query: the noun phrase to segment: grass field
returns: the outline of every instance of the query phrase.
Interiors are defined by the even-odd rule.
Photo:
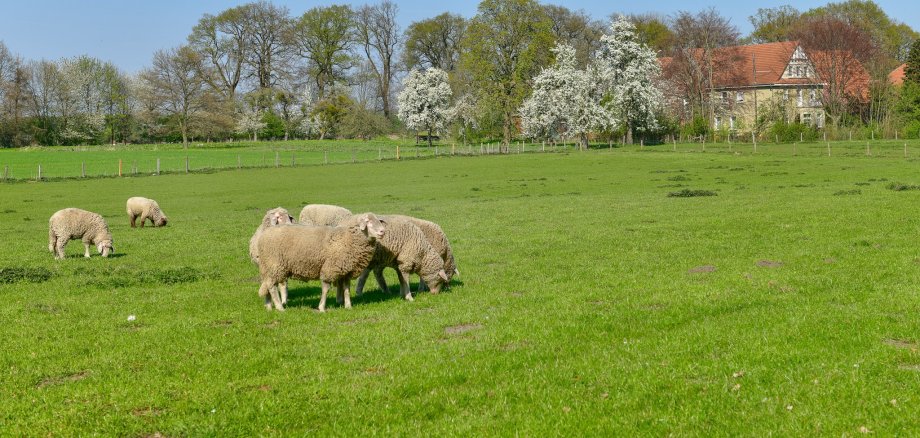
[[[793,145],[726,146],[676,145],[583,152],[447,158],[145,177],[0,184],[0,240],[7,245],[0,258],[0,435],[250,436],[255,435],[553,435],[676,436],[916,434],[920,427],[920,227],[920,189],[920,160],[903,158],[902,143],[875,143],[868,157],[862,144],[835,144],[830,158],[823,144]],[[326,314],[316,313],[320,284],[292,281],[288,312],[266,312],[257,296],[257,269],[247,258],[247,242],[265,210],[280,205],[296,212],[306,203],[336,203],[357,211],[398,212],[439,221],[451,239],[462,275],[447,293],[419,295],[412,304],[376,289],[374,282],[349,311],[333,304]],[[116,257],[83,259],[76,242],[67,247],[68,259],[56,262],[47,250],[47,218],[57,209],[76,205],[105,215],[115,237]],[[135,194],[156,198],[171,220],[166,228],[129,229],[123,202]],[[667,195],[705,191],[717,196],[685,197]]]

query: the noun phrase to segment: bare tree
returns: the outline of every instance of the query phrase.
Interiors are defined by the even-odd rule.
[[[186,148],[188,143],[189,125],[201,114],[204,104],[205,84],[202,78],[197,74],[201,60],[195,51],[186,46],[173,49],[155,52],[152,65],[141,73],[141,78],[145,85],[146,94],[144,97],[153,109],[172,117],[177,124],[183,139],[183,144]]]
[[[871,36],[865,31],[838,18],[827,16],[809,18],[794,34],[808,55],[816,72],[811,81],[824,86],[821,101],[828,116],[834,124],[839,123],[855,107],[868,102],[869,76],[864,66],[871,62],[878,55],[879,51]]]
[[[390,97],[395,69],[395,56],[402,34],[397,21],[398,6],[390,0],[384,0],[375,6],[365,5],[359,8],[355,14],[356,39],[363,47],[366,58],[377,81],[378,95],[380,99],[384,116],[389,118],[391,114]]]
[[[405,40],[405,49],[403,53],[403,61],[407,69],[416,69],[437,68],[449,72],[455,72],[459,64],[461,49],[461,42],[466,28],[467,22],[462,16],[448,13],[444,13],[432,18],[412,23],[406,31]]]
[[[290,26],[289,12],[286,7],[280,7],[263,0],[258,2],[245,5],[243,13],[246,27],[249,31],[248,38],[249,55],[247,61],[253,69],[260,89],[269,89],[273,87],[278,77],[278,68],[285,63],[284,57],[288,48],[284,40],[285,31]]]

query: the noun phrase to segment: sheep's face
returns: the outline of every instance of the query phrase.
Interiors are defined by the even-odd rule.
[[[270,214],[270,222],[271,226],[290,224],[294,223],[294,218],[284,209],[279,207],[273,210]]]
[[[437,274],[429,278],[425,278],[424,280],[429,289],[433,294],[437,294],[441,291],[443,286],[448,285],[449,279],[443,268],[437,272]]]
[[[359,222],[359,229],[365,233],[372,240],[381,239],[385,233],[386,223],[371,213],[367,213],[362,215]]]
[[[160,227],[167,225],[168,221],[168,219],[166,216],[162,216],[157,222],[156,225]]]
[[[98,252],[103,256],[101,257],[107,257],[114,252],[113,240],[103,240],[97,244],[97,248]]]

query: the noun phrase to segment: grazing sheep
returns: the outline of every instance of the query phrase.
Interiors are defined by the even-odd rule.
[[[113,239],[106,223],[101,215],[77,208],[67,208],[56,212],[49,218],[49,251],[53,253],[57,259],[64,259],[64,248],[69,240],[81,239],[85,248],[84,257],[90,258],[90,245],[96,245],[98,251],[104,258],[114,252]]]
[[[420,281],[426,283],[435,294],[441,289],[442,283],[448,281],[448,277],[444,270],[444,262],[439,253],[434,250],[419,227],[406,217],[402,216],[385,216],[380,218],[387,223],[387,233],[378,241],[378,245],[373,258],[368,266],[362,273],[358,280],[356,287],[356,295],[361,296],[364,285],[370,271],[374,272],[379,285],[386,290],[383,285],[382,274],[384,268],[389,267],[396,269],[400,283],[402,296],[409,301],[413,300],[409,286],[406,279],[412,273],[418,273]]]
[[[409,220],[421,229],[429,243],[444,261],[444,270],[448,277],[445,287],[455,275],[459,275],[459,271],[449,242],[446,235],[441,227],[436,223],[426,220],[404,215],[389,215],[385,217],[396,220],[399,219]],[[375,271],[375,276],[381,289],[388,290],[383,278],[382,269],[379,276]],[[426,281],[419,281],[419,291],[425,290],[426,285]]]
[[[304,280],[320,279],[322,283],[322,294],[318,309],[324,311],[329,288],[333,283],[337,288],[337,301],[344,302],[346,309],[351,307],[349,288],[351,279],[357,277],[367,266],[373,256],[378,239],[385,235],[385,224],[371,212],[353,216],[336,227],[293,225],[270,227],[264,230],[257,239],[257,250],[261,281],[259,296],[264,297],[266,308],[270,309],[273,303],[276,310],[283,310],[283,304],[274,287],[292,277]]]
[[[158,204],[155,200],[142,197],[132,197],[127,200],[126,206],[126,210],[130,220],[130,224],[132,228],[136,228],[136,219],[140,217],[140,228],[144,227],[147,219],[150,219],[153,226],[165,226],[168,221],[167,216],[163,213]]]
[[[293,218],[285,208],[277,207],[266,212],[259,227],[256,230],[250,240],[249,247],[249,251],[250,257],[253,263],[258,264],[258,255],[256,245],[257,240],[262,231],[269,227],[281,225],[289,225],[294,223]],[[286,281],[280,285],[281,291],[281,298],[282,304],[286,304],[287,300],[287,288]]]
[[[342,222],[351,218],[353,214],[350,210],[335,205],[315,204],[309,204],[303,208],[299,216],[299,223],[304,225],[323,226],[337,226]]]

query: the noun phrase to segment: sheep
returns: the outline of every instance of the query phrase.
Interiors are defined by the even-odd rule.
[[[380,218],[387,223],[387,233],[378,241],[378,245],[373,258],[367,268],[361,273],[356,286],[356,295],[360,296],[369,273],[373,269],[379,285],[383,288],[385,283],[382,279],[382,272],[385,267],[395,268],[400,282],[402,296],[409,301],[413,300],[409,286],[406,279],[412,272],[420,275],[420,282],[426,283],[435,294],[439,291],[443,282],[448,281],[448,277],[444,270],[444,262],[439,253],[434,250],[419,227],[406,217],[386,216]]]
[[[333,205],[317,204],[309,204],[303,208],[299,216],[298,222],[304,225],[325,226],[336,226],[340,223],[352,217],[352,212],[345,208]]]
[[[265,297],[265,307],[270,310],[273,303],[276,310],[283,311],[283,305],[275,287],[292,277],[304,280],[319,279],[322,283],[322,293],[318,311],[324,312],[329,288],[334,283],[337,289],[337,301],[350,308],[351,304],[349,289],[351,279],[356,277],[366,268],[373,256],[378,240],[385,235],[386,224],[371,212],[353,216],[336,227],[295,225],[276,226],[265,229],[257,239],[257,249],[261,283],[258,296]]]
[[[103,217],[99,214],[76,208],[68,208],[57,211],[49,218],[49,251],[53,253],[57,259],[64,259],[64,248],[69,240],[81,239],[85,248],[84,257],[90,258],[90,245],[96,245],[98,251],[103,257],[107,257],[114,252],[113,238]]]
[[[136,228],[136,219],[140,217],[140,227],[144,228],[147,219],[150,219],[153,226],[165,226],[168,221],[167,216],[163,213],[158,204],[155,200],[142,197],[132,197],[127,200],[126,206],[126,210],[130,220],[130,224],[132,228]]]
[[[261,223],[254,233],[250,240],[249,247],[249,254],[253,263],[258,264],[258,256],[256,244],[258,237],[262,231],[271,226],[286,225],[294,223],[293,218],[286,209],[280,207],[268,210],[264,216]],[[286,282],[281,284],[281,298],[282,304],[286,304],[287,300],[287,287]]]
[[[459,275],[459,271],[449,242],[442,228],[436,223],[426,220],[404,215],[387,215],[386,218],[393,220],[408,220],[419,227],[434,250],[440,255],[444,262],[444,270],[448,278],[444,285],[448,285],[454,275]],[[381,290],[388,290],[382,274],[383,269],[381,268],[375,272],[375,277]],[[426,282],[419,280],[418,292],[425,290]],[[433,290],[432,293],[438,293]]]

